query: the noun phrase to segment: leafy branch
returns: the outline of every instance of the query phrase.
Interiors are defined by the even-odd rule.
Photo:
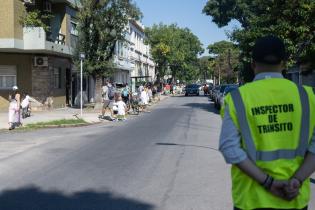
[[[53,17],[52,15],[45,12],[46,13],[43,13],[38,10],[34,10],[32,11],[26,12],[21,16],[19,21],[22,26],[25,27],[42,27],[45,31],[49,31],[50,30],[50,26],[47,24],[45,23],[47,22]]]

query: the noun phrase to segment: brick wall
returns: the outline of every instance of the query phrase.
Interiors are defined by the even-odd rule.
[[[53,72],[52,67],[46,66],[48,67],[37,67],[33,66],[32,71],[32,76],[33,74],[32,81],[32,95],[38,100],[42,103],[44,103],[47,97],[51,96],[53,93],[53,86],[52,82]]]
[[[70,69],[71,65],[70,60],[63,58],[56,57],[52,56],[48,56],[48,67],[37,67],[33,66],[32,71],[32,92],[35,98],[39,100],[41,103],[45,103],[48,97],[52,97],[54,102],[53,103],[54,108],[60,107],[64,107],[66,104],[66,68]],[[60,84],[60,88],[56,88],[54,82],[54,69],[61,69],[60,75],[61,79]]]

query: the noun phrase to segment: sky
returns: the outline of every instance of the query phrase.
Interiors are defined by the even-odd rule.
[[[177,23],[179,27],[187,27],[198,37],[205,48],[210,44],[223,40],[228,40],[226,35],[226,31],[231,31],[235,27],[240,26],[236,22],[232,22],[227,26],[222,28],[218,28],[216,24],[211,21],[211,17],[204,14],[202,14],[202,9],[206,4],[207,0],[133,0],[140,9],[143,14],[142,22],[146,28],[159,23],[168,24]],[[204,55],[209,55],[206,49]]]

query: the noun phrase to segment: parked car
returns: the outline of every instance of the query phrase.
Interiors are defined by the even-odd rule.
[[[224,97],[229,93],[234,90],[238,88],[238,85],[232,84],[228,84],[230,85],[227,85],[224,89],[223,93],[219,95],[218,103],[217,105],[217,109],[219,109],[223,106],[224,102]]]
[[[195,95],[199,96],[199,85],[195,84],[190,84],[186,86],[185,89],[185,96],[191,95]]]
[[[219,85],[218,89],[215,91],[214,100],[214,106],[218,109],[219,109],[220,97],[223,93],[225,88],[227,87],[227,84],[221,84],[223,85]]]
[[[217,85],[215,86],[214,86],[211,88],[209,96],[212,101],[214,101],[216,93],[219,89],[219,86]]]

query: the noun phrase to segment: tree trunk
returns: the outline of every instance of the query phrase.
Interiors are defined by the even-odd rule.
[[[159,84],[161,80],[161,79],[159,72],[156,76],[156,83],[158,83]]]
[[[176,69],[171,69],[172,75],[172,83],[176,83]]]
[[[102,87],[102,76],[98,75],[96,75],[95,78],[95,102],[97,103],[101,103],[102,101],[102,93],[101,95]]]

